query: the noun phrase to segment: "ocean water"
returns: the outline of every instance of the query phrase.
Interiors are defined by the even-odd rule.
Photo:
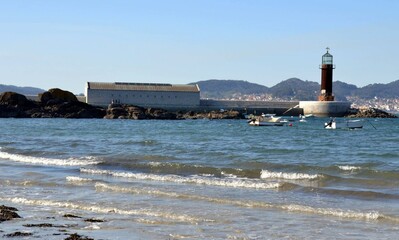
[[[246,120],[217,120],[147,121],[88,119],[0,119],[1,132],[0,145],[0,204],[17,207],[22,218],[0,223],[0,237],[8,233],[19,231],[32,233],[32,238],[55,239],[64,239],[67,233],[75,233],[96,239],[398,239],[399,232],[399,119],[366,119],[362,130],[327,130],[322,127],[328,119],[315,118],[303,123],[295,121],[292,126],[274,127],[254,127],[247,125]],[[31,228],[27,224],[51,223],[58,227]],[[72,214],[82,218],[68,218],[64,214]],[[84,219],[97,219],[103,222],[88,222]]]

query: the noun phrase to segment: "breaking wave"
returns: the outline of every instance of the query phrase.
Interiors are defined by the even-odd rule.
[[[208,221],[214,221],[207,219],[202,219],[182,214],[183,215],[179,215],[175,213],[164,212],[154,211],[146,209],[135,209],[127,210],[109,207],[98,205],[79,203],[68,202],[56,201],[40,199],[30,199],[14,197],[15,198],[1,198],[0,196],[0,200],[5,201],[11,202],[17,204],[52,207],[56,207],[86,211],[103,214],[110,214],[108,213],[123,215],[132,215],[163,218],[181,222],[189,222],[194,223]]]
[[[76,158],[60,159],[51,158],[37,157],[23,155],[17,154],[12,154],[5,152],[0,151],[0,158],[5,159],[11,160],[11,161],[31,164],[38,165],[42,165],[63,166],[78,166],[93,165],[101,163],[98,161],[93,157]]]
[[[361,169],[361,167],[356,166],[342,165],[343,166],[338,166],[339,169],[346,171],[352,171]]]
[[[273,172],[267,170],[263,170],[262,169],[260,178],[263,179],[279,179],[298,180],[304,180],[308,179],[309,180],[313,180],[318,178],[322,176],[323,175],[316,174],[296,173],[275,172]]]
[[[320,208],[303,205],[293,204],[280,204],[246,200],[239,200],[219,198],[204,196],[162,191],[155,189],[147,188],[127,187],[115,186],[103,183],[96,183],[95,187],[97,191],[110,191],[131,194],[145,194],[171,198],[201,201],[205,201],[220,204],[227,204],[241,207],[250,208],[279,209],[284,211],[319,215],[330,216],[349,219],[365,220],[368,221],[385,220],[395,222],[399,222],[399,218],[394,216],[390,216],[382,214],[377,211],[363,212],[330,208]]]
[[[237,188],[244,188],[267,189],[275,189],[281,187],[282,183],[271,182],[267,183],[259,180],[255,180],[235,178],[220,178],[201,176],[195,175],[182,177],[177,175],[160,175],[144,173],[118,172],[106,170],[89,169],[85,168],[81,168],[80,171],[84,173],[93,174],[108,175],[116,177],[132,178],[139,180],[145,180],[177,183],[190,184],[206,185],[213,186],[219,186]]]
[[[94,180],[89,178],[85,178],[73,176],[67,176],[66,179],[67,182],[73,182],[82,183],[89,182],[93,182]]]

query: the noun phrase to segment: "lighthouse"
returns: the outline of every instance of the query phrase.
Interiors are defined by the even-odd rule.
[[[333,69],[335,69],[335,65],[333,65],[333,56],[329,53],[329,49],[327,46],[327,51],[322,57],[322,64],[320,65],[321,73],[321,87],[320,94],[318,98],[319,101],[334,101],[334,96],[332,91],[333,73]]]
[[[322,57],[322,64],[320,65],[321,73],[321,88],[320,93],[318,97],[318,101],[299,101],[299,108],[302,108],[305,115],[312,114],[319,117],[342,117],[346,115],[350,109],[352,103],[348,101],[336,101],[332,90],[333,76],[333,69],[335,69],[335,65],[333,65],[333,56],[329,52],[330,49],[327,47],[327,51]]]

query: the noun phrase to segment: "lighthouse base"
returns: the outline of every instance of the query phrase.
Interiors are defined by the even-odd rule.
[[[351,102],[337,101],[300,101],[299,104],[299,108],[302,108],[305,115],[310,114],[312,114],[318,117],[342,117],[346,115],[349,111],[351,106]]]

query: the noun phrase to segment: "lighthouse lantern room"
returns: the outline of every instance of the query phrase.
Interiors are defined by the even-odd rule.
[[[334,96],[332,91],[333,73],[333,69],[335,69],[335,65],[333,65],[333,56],[329,53],[329,49],[327,46],[327,51],[322,57],[322,63],[320,67],[321,71],[321,89],[320,94],[318,100],[321,101],[334,101]]]

